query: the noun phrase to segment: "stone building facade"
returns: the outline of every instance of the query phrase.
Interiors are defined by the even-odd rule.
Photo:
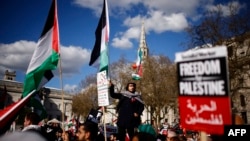
[[[69,94],[64,92],[64,93],[59,89],[51,88],[47,87],[43,87],[41,92],[43,93],[43,98],[42,102],[47,112],[48,116],[48,120],[55,118],[59,120],[62,120],[62,115],[65,115],[65,120],[73,115],[72,110],[72,98],[73,96]],[[0,109],[1,109],[17,101],[21,98],[23,86],[23,83],[16,81],[15,80],[15,72],[11,72],[7,71],[5,73],[4,79],[0,80],[0,93],[3,94],[6,88],[7,93],[2,102]],[[63,97],[61,96],[64,95]]]
[[[241,38],[241,42],[238,43],[237,44],[235,40],[233,40],[237,38],[232,38],[231,40],[223,42],[223,46],[224,44],[227,48],[228,54],[228,59],[230,60],[234,60],[233,63],[235,63],[238,68],[235,68],[235,73],[236,71],[234,78],[229,77],[229,81],[231,105],[232,113],[239,115],[239,116],[244,120],[245,124],[250,124],[250,42],[249,35],[250,37],[250,32],[248,32],[244,37],[244,34]],[[196,50],[200,48],[212,47],[213,46],[209,46],[205,45],[205,46],[194,48],[190,50]],[[229,75],[230,77],[230,72]]]
[[[249,80],[250,72],[250,65],[248,62],[247,65],[242,66],[242,70],[240,70],[239,75],[232,81],[231,79],[231,86],[233,87],[236,81],[237,85],[237,91],[235,91],[231,98],[232,100],[232,106],[233,112],[241,116],[247,125],[248,124],[250,123],[250,78]],[[242,59],[248,59],[250,56],[250,52],[249,48],[250,44],[250,39],[249,39],[244,40],[244,41],[240,47],[234,47],[237,45],[233,44],[229,45],[229,49],[230,47],[236,55],[237,59],[237,60],[242,61]],[[244,63],[247,60],[243,60]]]

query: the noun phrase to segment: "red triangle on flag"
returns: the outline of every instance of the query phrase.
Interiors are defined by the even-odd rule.
[[[130,141],[130,138],[128,133],[126,133],[125,140],[126,141]]]

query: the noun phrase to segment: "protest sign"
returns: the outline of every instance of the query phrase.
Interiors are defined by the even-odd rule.
[[[98,98],[98,106],[105,106],[109,105],[108,87],[109,85],[107,77],[106,71],[102,71],[102,72],[97,73],[97,82]]]
[[[198,130],[203,131],[210,134],[223,134],[224,130],[224,125],[231,124],[231,107],[229,95],[228,75],[227,52],[227,47],[215,47],[213,48],[207,48],[176,53],[176,59],[178,78],[179,98],[178,96],[179,101],[180,121],[182,126],[187,129],[194,130]]]

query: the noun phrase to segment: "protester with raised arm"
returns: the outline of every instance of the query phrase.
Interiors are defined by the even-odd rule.
[[[110,89],[109,87],[110,92],[110,96],[115,99],[119,99],[119,102],[117,106],[118,117],[117,121],[118,131],[118,137],[119,141],[124,141],[125,139],[126,134],[127,132],[131,140],[134,135],[136,129],[141,123],[141,116],[144,109],[144,104],[139,93],[136,92],[136,84],[134,83],[128,83],[126,87],[126,91],[119,93],[115,93],[114,90],[114,86],[111,81],[110,84]]]

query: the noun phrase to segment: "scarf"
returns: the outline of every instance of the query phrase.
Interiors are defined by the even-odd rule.
[[[38,125],[29,125],[25,127],[24,128],[22,131],[33,130],[39,130],[37,131],[41,130],[40,126]]]
[[[121,92],[122,95],[129,98],[134,98],[143,104],[144,104],[144,103],[141,98],[141,96],[138,92],[132,93],[128,91],[123,91],[125,92]]]

